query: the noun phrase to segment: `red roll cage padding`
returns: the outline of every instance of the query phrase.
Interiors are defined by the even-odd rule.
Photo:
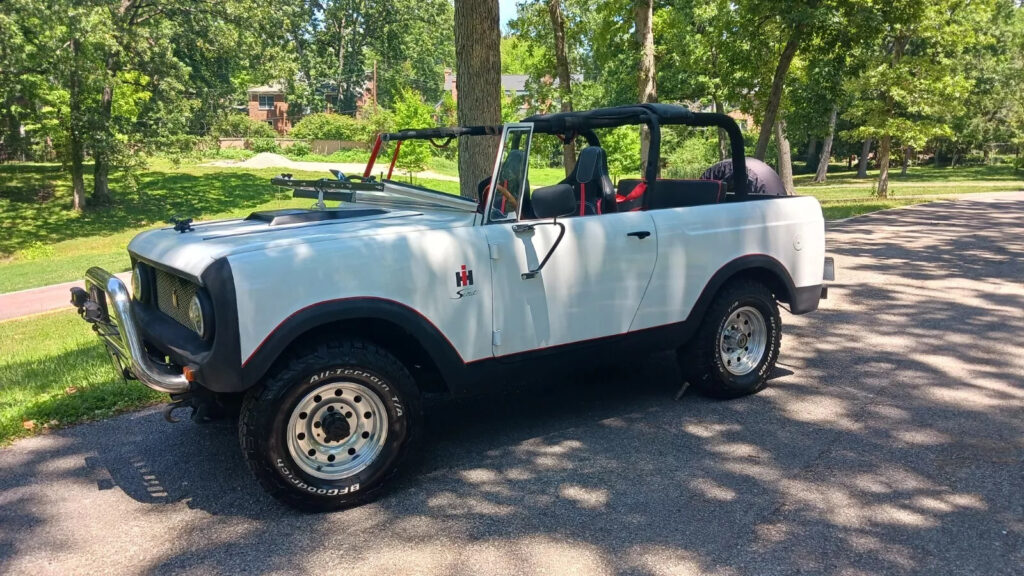
[[[382,144],[382,138],[380,134],[378,134],[371,152],[371,156],[364,171],[363,176],[364,179],[368,178],[371,173]]]
[[[392,176],[392,173],[399,155],[401,145],[403,141],[399,140],[396,144],[396,146],[389,168],[387,175],[387,179],[390,180]]]

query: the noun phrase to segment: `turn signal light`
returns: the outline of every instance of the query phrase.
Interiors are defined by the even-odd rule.
[[[187,382],[195,382],[196,376],[196,372],[193,368],[189,366],[185,366],[183,369],[183,375]]]

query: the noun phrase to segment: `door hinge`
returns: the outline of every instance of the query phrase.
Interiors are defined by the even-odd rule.
[[[497,244],[488,244],[489,252],[489,256],[491,260],[499,260],[499,252]]]
[[[496,347],[500,347],[502,345],[501,330],[494,330],[492,333],[492,345]]]

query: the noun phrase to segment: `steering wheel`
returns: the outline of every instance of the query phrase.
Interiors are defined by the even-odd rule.
[[[498,184],[495,188],[504,198],[511,208],[511,212],[518,212],[518,200],[505,186]],[[509,214],[509,210],[504,210],[505,214]]]

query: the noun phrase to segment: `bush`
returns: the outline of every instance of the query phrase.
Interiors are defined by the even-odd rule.
[[[419,92],[407,88],[401,90],[394,104],[394,114],[397,124],[403,129],[427,128],[433,126],[432,109],[430,105],[425,102]],[[431,146],[424,140],[410,140],[405,142],[399,154],[397,163],[399,168],[411,173],[425,168],[431,157]]]
[[[211,135],[218,138],[274,138],[278,136],[277,132],[268,124],[250,119],[246,114],[232,113],[221,117],[211,130]]]
[[[667,164],[664,171],[667,178],[699,178],[706,169],[719,161],[717,133],[713,130],[698,130],[680,142],[671,150],[663,150],[663,157],[667,157]]]
[[[627,176],[640,174],[640,151],[641,153],[639,130],[638,126],[621,126],[610,130],[606,130],[599,134],[602,145],[607,153],[610,175],[615,179]]]
[[[368,142],[370,138],[370,131],[366,123],[350,116],[330,113],[314,113],[303,118],[295,125],[290,133],[291,137],[299,139],[312,139]]]
[[[312,151],[310,144],[303,142],[295,142],[284,150],[288,157],[300,157],[309,155]]]
[[[255,138],[246,142],[246,147],[256,153],[269,152],[276,153],[280,153],[281,149],[273,138]]]
[[[239,148],[228,148],[217,150],[214,157],[232,160],[238,160],[242,161],[246,160],[254,155],[253,151]]]

